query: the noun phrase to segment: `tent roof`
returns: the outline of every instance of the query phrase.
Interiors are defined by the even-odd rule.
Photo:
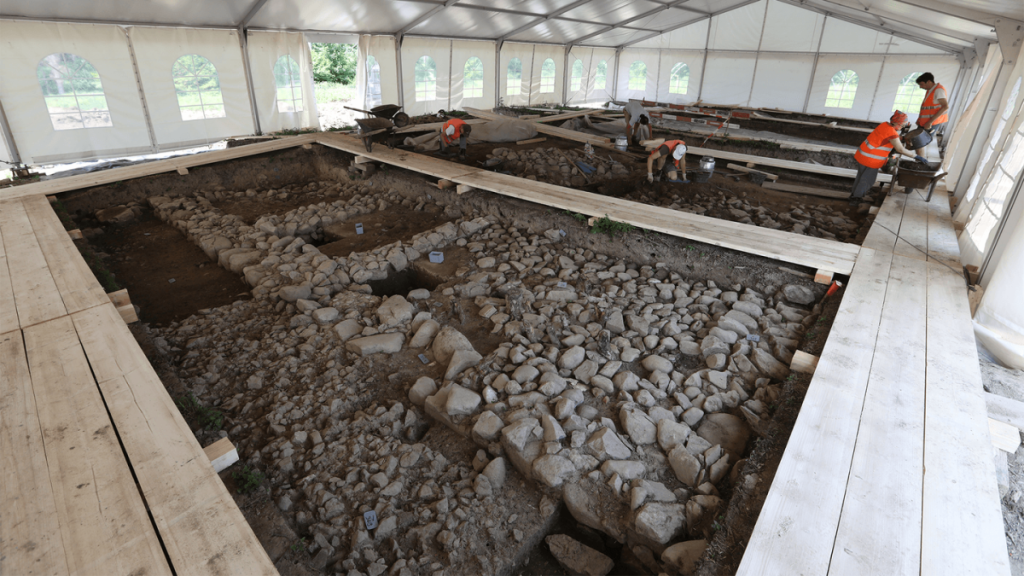
[[[294,0],[162,0],[142,3],[135,0],[96,0],[89,2],[68,2],[64,0],[7,0],[0,9],[0,17],[63,21],[218,27],[353,33],[412,35],[617,47],[633,44],[753,3],[759,0],[307,0],[301,2]],[[778,0],[955,53],[974,46],[977,41],[996,41],[996,19],[1024,20],[1024,4],[1019,0]]]

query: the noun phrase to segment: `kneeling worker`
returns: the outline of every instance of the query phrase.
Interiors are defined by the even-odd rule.
[[[649,140],[653,138],[651,129],[649,112],[638,101],[630,101],[623,110],[626,124],[626,131],[627,141],[634,144],[641,140]]]
[[[690,181],[685,179],[686,173],[686,167],[685,156],[687,148],[684,140],[671,140],[665,142],[651,153],[647,162],[647,181],[652,184],[655,180],[654,171],[655,161],[657,161],[656,166],[660,180],[661,171],[666,171],[670,181],[679,182],[686,184]],[[666,161],[671,156],[673,163],[666,165]],[[677,169],[681,171],[681,177],[677,175]]]
[[[855,159],[859,165],[850,200],[850,205],[857,205],[876,181],[878,171],[885,165],[890,154],[894,150],[901,155],[926,163],[925,159],[904,148],[899,137],[899,130],[909,122],[906,114],[897,110],[893,114],[888,122],[878,125],[868,136],[855,153]]]
[[[458,141],[459,149],[458,157],[461,161],[467,159],[466,153],[468,137],[472,130],[472,126],[460,119],[456,118],[451,118],[442,125],[440,136],[440,153],[444,155],[450,155],[446,151],[447,147],[453,145]]]

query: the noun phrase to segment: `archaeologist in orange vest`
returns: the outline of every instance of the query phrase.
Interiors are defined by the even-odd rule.
[[[851,205],[857,205],[875,183],[878,171],[886,164],[890,153],[894,150],[900,154],[926,163],[925,159],[904,148],[899,137],[899,130],[908,123],[908,115],[898,110],[893,113],[889,121],[878,125],[868,136],[855,153],[855,159],[859,165],[850,200]]]
[[[948,121],[947,112],[949,108],[946,89],[941,85],[935,82],[933,74],[926,71],[915,80],[920,88],[926,90],[926,94],[921,106],[919,115],[916,124],[933,135],[938,126]],[[916,150],[918,156],[923,154],[924,148]]]
[[[472,129],[471,125],[460,119],[456,118],[451,118],[445,122],[442,126],[440,134],[440,153],[444,155],[449,155],[446,149],[458,142],[459,148],[458,158],[461,160],[466,160],[467,141]]]
[[[669,181],[688,184],[689,180],[685,180],[686,172],[685,156],[687,149],[685,141],[679,140],[670,140],[663,143],[650,154],[647,163],[647,181],[652,184],[656,179],[654,173],[655,165],[659,178],[663,171],[667,172]],[[673,162],[666,165],[666,160],[671,157]],[[677,175],[677,170],[681,170],[681,177]]]

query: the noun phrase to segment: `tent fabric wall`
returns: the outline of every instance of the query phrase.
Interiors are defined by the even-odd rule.
[[[401,52],[402,59],[404,111],[411,116],[432,113],[449,108],[449,91],[451,56],[451,40],[430,39],[418,37],[411,37],[404,40]],[[435,98],[431,100],[417,101],[416,96],[415,70],[417,62],[424,56],[429,57],[433,60],[436,67],[436,87]]]
[[[827,114],[832,116],[859,119],[866,118],[870,110],[883,61],[879,56],[850,54],[840,55],[823,55],[819,58],[814,79],[811,86],[811,93],[806,112],[813,114]],[[850,69],[858,74],[858,84],[852,108],[825,107],[826,98],[832,78],[838,71]]]
[[[746,105],[750,97],[756,59],[756,52],[750,52],[742,53],[738,52],[720,53],[712,52],[708,54],[701,97],[702,101],[717,105]]]
[[[3,55],[0,59],[0,98],[3,102],[9,124],[23,162],[32,164],[146,153],[153,151],[124,29],[110,25],[52,23],[0,20],[0,45]],[[37,76],[37,66],[44,57],[55,53],[72,53],[86,60],[98,71],[113,126],[54,131]]]
[[[495,47],[494,42],[453,41],[451,45],[451,53],[450,96],[449,109],[462,109],[466,107],[482,108],[486,109],[492,107],[495,100],[494,80],[495,74]],[[475,57],[481,61],[483,69],[483,91],[481,97],[466,98],[464,88],[464,80],[466,63],[469,59]]]
[[[887,34],[834,18],[826,18],[820,49],[821,53],[879,54],[883,54],[887,52],[891,36]]]
[[[533,62],[530,86],[529,105],[546,104],[556,104],[561,103],[563,95],[563,83],[565,79],[564,61],[565,51],[562,46],[536,44],[533,56]],[[554,91],[541,93],[542,65],[547,58],[552,59],[555,65],[555,74]]]
[[[618,80],[616,88],[616,99],[624,101],[631,99],[646,99],[650,100],[652,96],[658,93],[660,54],[658,50],[644,49],[626,49],[621,52],[619,57]],[[646,90],[629,90],[630,68],[637,61],[642,62],[646,67]],[[609,76],[612,73],[609,65]]]
[[[364,99],[366,94],[366,63],[367,57],[372,56],[377,62],[380,72],[381,99],[383,103],[390,103],[397,104],[399,100],[399,89],[397,59],[394,37],[390,36],[383,36],[361,35],[359,41],[359,58],[362,69],[357,71],[362,82],[360,99]],[[410,71],[408,77],[412,78],[413,71]]]
[[[661,50],[660,55],[660,71],[657,80],[658,91],[656,101],[677,104],[688,104],[695,103],[698,99],[700,84],[701,73],[703,65],[703,51]],[[673,67],[679,63],[685,64],[689,70],[689,79],[686,94],[670,93],[670,84]]]
[[[974,317],[975,334],[990,352],[1005,365],[1024,370],[1024,301],[1021,297],[1021,271],[1024,267],[1024,210],[1018,208],[1005,228],[1008,234],[1005,243],[1007,247],[1000,257]]]
[[[500,85],[498,96],[505,106],[528,106],[530,102],[530,91],[533,66],[534,44],[513,43],[507,42],[502,45],[499,66],[497,73]],[[508,76],[507,72],[509,63],[513,58],[519,58],[522,64],[522,83],[520,93],[511,97],[508,93]]]
[[[580,104],[588,102],[588,95],[592,86],[591,81],[596,65],[593,56],[594,49],[582,47],[573,47],[570,52],[566,74],[566,80],[569,84],[566,90],[566,104]],[[572,90],[572,71],[574,66],[577,61],[581,63],[583,71],[578,90]]]
[[[824,25],[825,19],[823,15],[774,0],[769,0],[760,49],[764,51],[799,52],[813,52],[817,51]]]
[[[659,35],[635,44],[631,48],[675,49],[684,50],[704,50],[706,47],[708,28],[710,24],[710,19],[705,19],[664,34]]]
[[[889,55],[884,57],[883,64],[871,109],[867,116],[868,119],[880,122],[888,120],[891,115],[898,88],[903,78],[912,73],[932,72],[938,81],[950,91],[960,68],[960,63],[951,58],[940,56],[923,56]],[[908,114],[912,122],[916,121],[920,109],[902,110]]]
[[[981,86],[962,115],[947,146],[943,162],[943,166],[948,172],[946,180],[948,190],[954,190],[958,187],[972,142],[980,124],[998,76],[998,71],[1002,65],[1002,54],[997,44],[991,46],[981,78]]]
[[[810,81],[815,58],[810,54],[774,54],[763,54],[758,57],[753,86],[748,105],[752,107],[775,108],[787,110],[801,110],[804,104],[807,86]]]
[[[13,164],[13,155],[9,149],[8,149],[6,137],[3,133],[2,127],[0,127],[0,161],[9,164]]]
[[[720,50],[757,51],[760,45],[762,31],[768,2],[764,0],[756,2],[711,18],[711,29],[708,38],[708,50]]]
[[[249,32],[247,41],[251,66],[251,74],[262,132],[272,132],[289,129],[319,128],[319,124],[312,75],[312,67],[309,49],[303,35],[299,33],[257,32]],[[281,56],[289,56],[298,64],[301,78],[302,112],[280,112],[277,105],[277,94],[274,67]]]
[[[567,82],[571,81],[571,72],[573,64],[577,59],[583,63],[583,75],[580,90],[574,92],[570,90],[567,93],[567,103],[577,104],[606,102],[612,99],[614,68],[613,70],[615,53],[613,49],[583,47],[573,47],[570,53],[569,66],[565,76]],[[606,78],[604,88],[600,89],[596,87],[596,75],[598,66],[603,60],[606,64]]]
[[[230,136],[252,134],[255,130],[242,59],[241,48],[236,30],[141,27],[133,27],[129,32],[138,59],[140,76],[145,93],[159,149],[166,150],[210,144]],[[172,72],[173,66],[180,56],[195,54],[205,57],[213,63],[218,73],[226,117],[183,121],[178,104]]]

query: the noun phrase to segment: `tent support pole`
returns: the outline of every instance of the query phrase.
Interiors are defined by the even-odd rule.
[[[398,89],[398,104],[404,108],[404,85],[401,50],[402,40],[402,36],[396,34],[395,39],[396,65]]]
[[[244,71],[256,136],[262,134],[251,71],[251,66],[247,47],[246,30],[240,25],[237,30]]]
[[[828,16],[825,16],[822,21],[821,30],[819,34],[819,39],[813,61],[811,74],[809,80],[802,112],[807,113],[809,105],[809,101],[811,94],[815,77],[825,28],[827,22]]]
[[[763,43],[764,32],[766,27],[768,7],[768,3],[766,1],[765,8],[765,12],[762,21],[761,27],[762,27],[757,50],[755,54],[755,59],[754,68],[752,74],[752,78],[750,91],[748,95],[747,106],[752,106],[751,102],[753,95],[756,82],[757,67]],[[709,31],[710,29],[710,21],[709,23]]]
[[[620,54],[623,48],[619,47],[621,48],[616,48],[614,58],[613,90],[612,95],[612,100],[618,100],[618,86],[619,70]]]
[[[500,106],[501,102],[500,82],[501,66],[501,60],[500,55],[503,42],[500,39],[495,42],[495,70],[494,85],[495,83],[494,105],[496,108]]]
[[[702,101],[703,91],[703,83],[707,67],[710,39],[711,28],[713,23],[713,19],[708,18],[708,28],[706,36],[705,48],[704,52],[699,85],[697,102]]]
[[[137,62],[136,54],[128,31],[122,28],[125,34],[126,41],[134,72],[138,91],[149,136],[151,143],[151,148],[153,152],[158,152],[158,145],[150,113]]]
[[[14,164],[22,164],[22,160],[15,141],[3,107],[2,102],[0,102],[0,131],[2,131],[8,151]]]
[[[568,91],[568,84],[569,66],[570,52],[572,48],[572,44],[567,44],[565,48],[564,64],[563,69],[563,83],[562,106],[566,106],[568,97],[567,93]]]

